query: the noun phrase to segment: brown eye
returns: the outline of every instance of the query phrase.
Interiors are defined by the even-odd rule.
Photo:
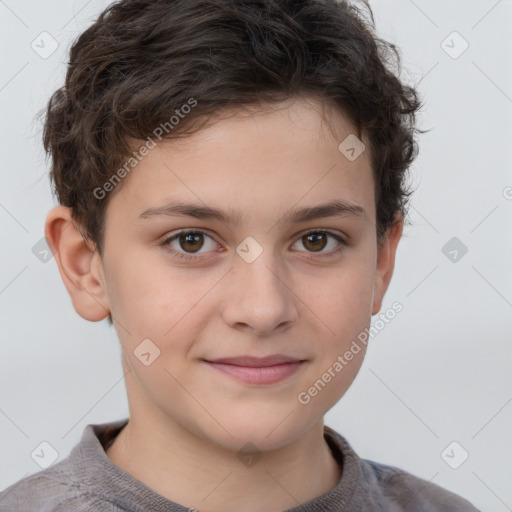
[[[218,248],[219,246],[211,236],[205,232],[198,230],[191,230],[187,231],[182,231],[169,237],[161,243],[162,245],[177,258],[194,259],[198,259],[206,255],[203,253],[211,252]],[[209,243],[211,247],[207,247]]]
[[[348,244],[343,238],[332,232],[318,229],[316,230],[312,230],[304,234],[296,243],[301,243],[304,247],[305,251],[312,254],[317,254],[321,256],[332,256],[342,251]]]
[[[194,252],[200,249],[204,244],[203,235],[200,233],[191,232],[193,233],[188,233],[182,234],[177,238],[180,248],[188,252],[189,248],[192,252]]]
[[[326,246],[327,242],[327,234],[324,232],[315,232],[306,235],[302,237],[303,243],[305,247],[309,250],[314,251],[321,251]]]

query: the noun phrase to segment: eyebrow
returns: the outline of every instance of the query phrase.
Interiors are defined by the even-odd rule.
[[[140,214],[138,218],[147,219],[159,216],[171,217],[180,216],[188,216],[199,219],[208,220],[217,220],[227,224],[239,225],[245,216],[241,211],[231,210],[227,212],[204,205],[180,202],[171,202],[161,206],[149,208]],[[358,205],[339,200],[335,200],[330,202],[310,207],[303,207],[292,210],[285,215],[282,220],[290,224],[304,222],[324,218],[337,216],[344,217],[349,216],[364,217],[368,218],[364,208]]]

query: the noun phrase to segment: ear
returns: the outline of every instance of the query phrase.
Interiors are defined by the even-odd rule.
[[[383,299],[389,285],[393,273],[394,267],[396,250],[403,231],[403,218],[400,212],[396,212],[393,225],[389,227],[377,249],[377,261],[375,282],[374,291],[374,300],[373,304],[372,315],[377,314],[381,308]]]
[[[71,216],[71,209],[63,206],[56,206],[48,213],[45,224],[45,237],[57,263],[64,284],[71,298],[74,308],[80,316],[89,321],[100,321],[109,315],[110,311],[107,298],[105,282],[101,258],[95,247],[90,248],[77,228]],[[89,245],[94,245],[91,241]]]

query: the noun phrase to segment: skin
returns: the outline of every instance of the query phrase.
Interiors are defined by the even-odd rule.
[[[356,130],[340,113],[333,114],[334,125],[328,124],[320,102],[299,98],[269,109],[232,113],[186,139],[159,143],[117,187],[107,207],[105,248],[102,259],[91,241],[85,242],[73,222],[68,208],[57,206],[47,215],[45,234],[75,308],[84,319],[97,322],[112,314],[121,345],[131,420],[107,451],[107,456],[123,470],[168,499],[203,512],[278,512],[311,500],[336,486],[343,475],[323,436],[323,415],[345,394],[361,367],[365,347],[306,405],[300,404],[297,394],[309,389],[351,344],[358,334],[370,326],[371,316],[379,312],[393,272],[396,249],[404,226],[399,214],[380,245],[376,240],[374,184],[367,150],[352,162],[337,149],[341,141]],[[208,366],[203,359],[245,355],[262,356],[282,353],[307,360],[294,374],[275,384],[257,385],[245,384]],[[173,199],[197,203],[224,210],[239,210],[245,215],[239,224],[182,216],[140,219],[141,212]],[[342,200],[364,207],[365,215],[337,216],[290,224],[281,219],[294,208],[317,205],[334,200]],[[161,242],[185,228],[208,231],[196,244],[177,239],[166,246],[198,259],[185,261],[171,254]],[[160,349],[160,355],[147,367],[134,355],[134,349],[147,337]],[[264,251],[250,264],[237,254],[236,247],[250,235]],[[303,236],[310,229],[328,229],[348,241],[345,247],[332,237],[322,238],[316,247]],[[250,468],[236,456],[246,442],[254,444],[263,457]]]

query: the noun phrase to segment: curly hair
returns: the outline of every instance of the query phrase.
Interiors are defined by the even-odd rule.
[[[311,96],[327,103],[348,117],[357,130],[357,136],[367,140],[375,186],[376,234],[379,241],[394,221],[397,210],[406,220],[408,196],[412,193],[406,186],[406,172],[418,153],[415,132],[424,133],[415,126],[415,117],[422,104],[417,89],[400,81],[400,55],[395,45],[376,36],[373,13],[367,1],[363,2],[370,16],[362,8],[343,0],[145,0],[120,0],[111,4],[72,44],[64,86],[54,92],[45,109],[43,141],[46,153],[52,157],[50,175],[52,190],[61,205],[68,206],[84,237],[93,241],[101,256],[104,246],[104,219],[110,193],[105,184],[127,172],[127,157],[133,160],[133,141],[149,140],[157,127],[166,127],[163,137],[168,139],[187,136],[204,125],[198,121],[212,119],[224,109],[275,103],[303,95]]]

